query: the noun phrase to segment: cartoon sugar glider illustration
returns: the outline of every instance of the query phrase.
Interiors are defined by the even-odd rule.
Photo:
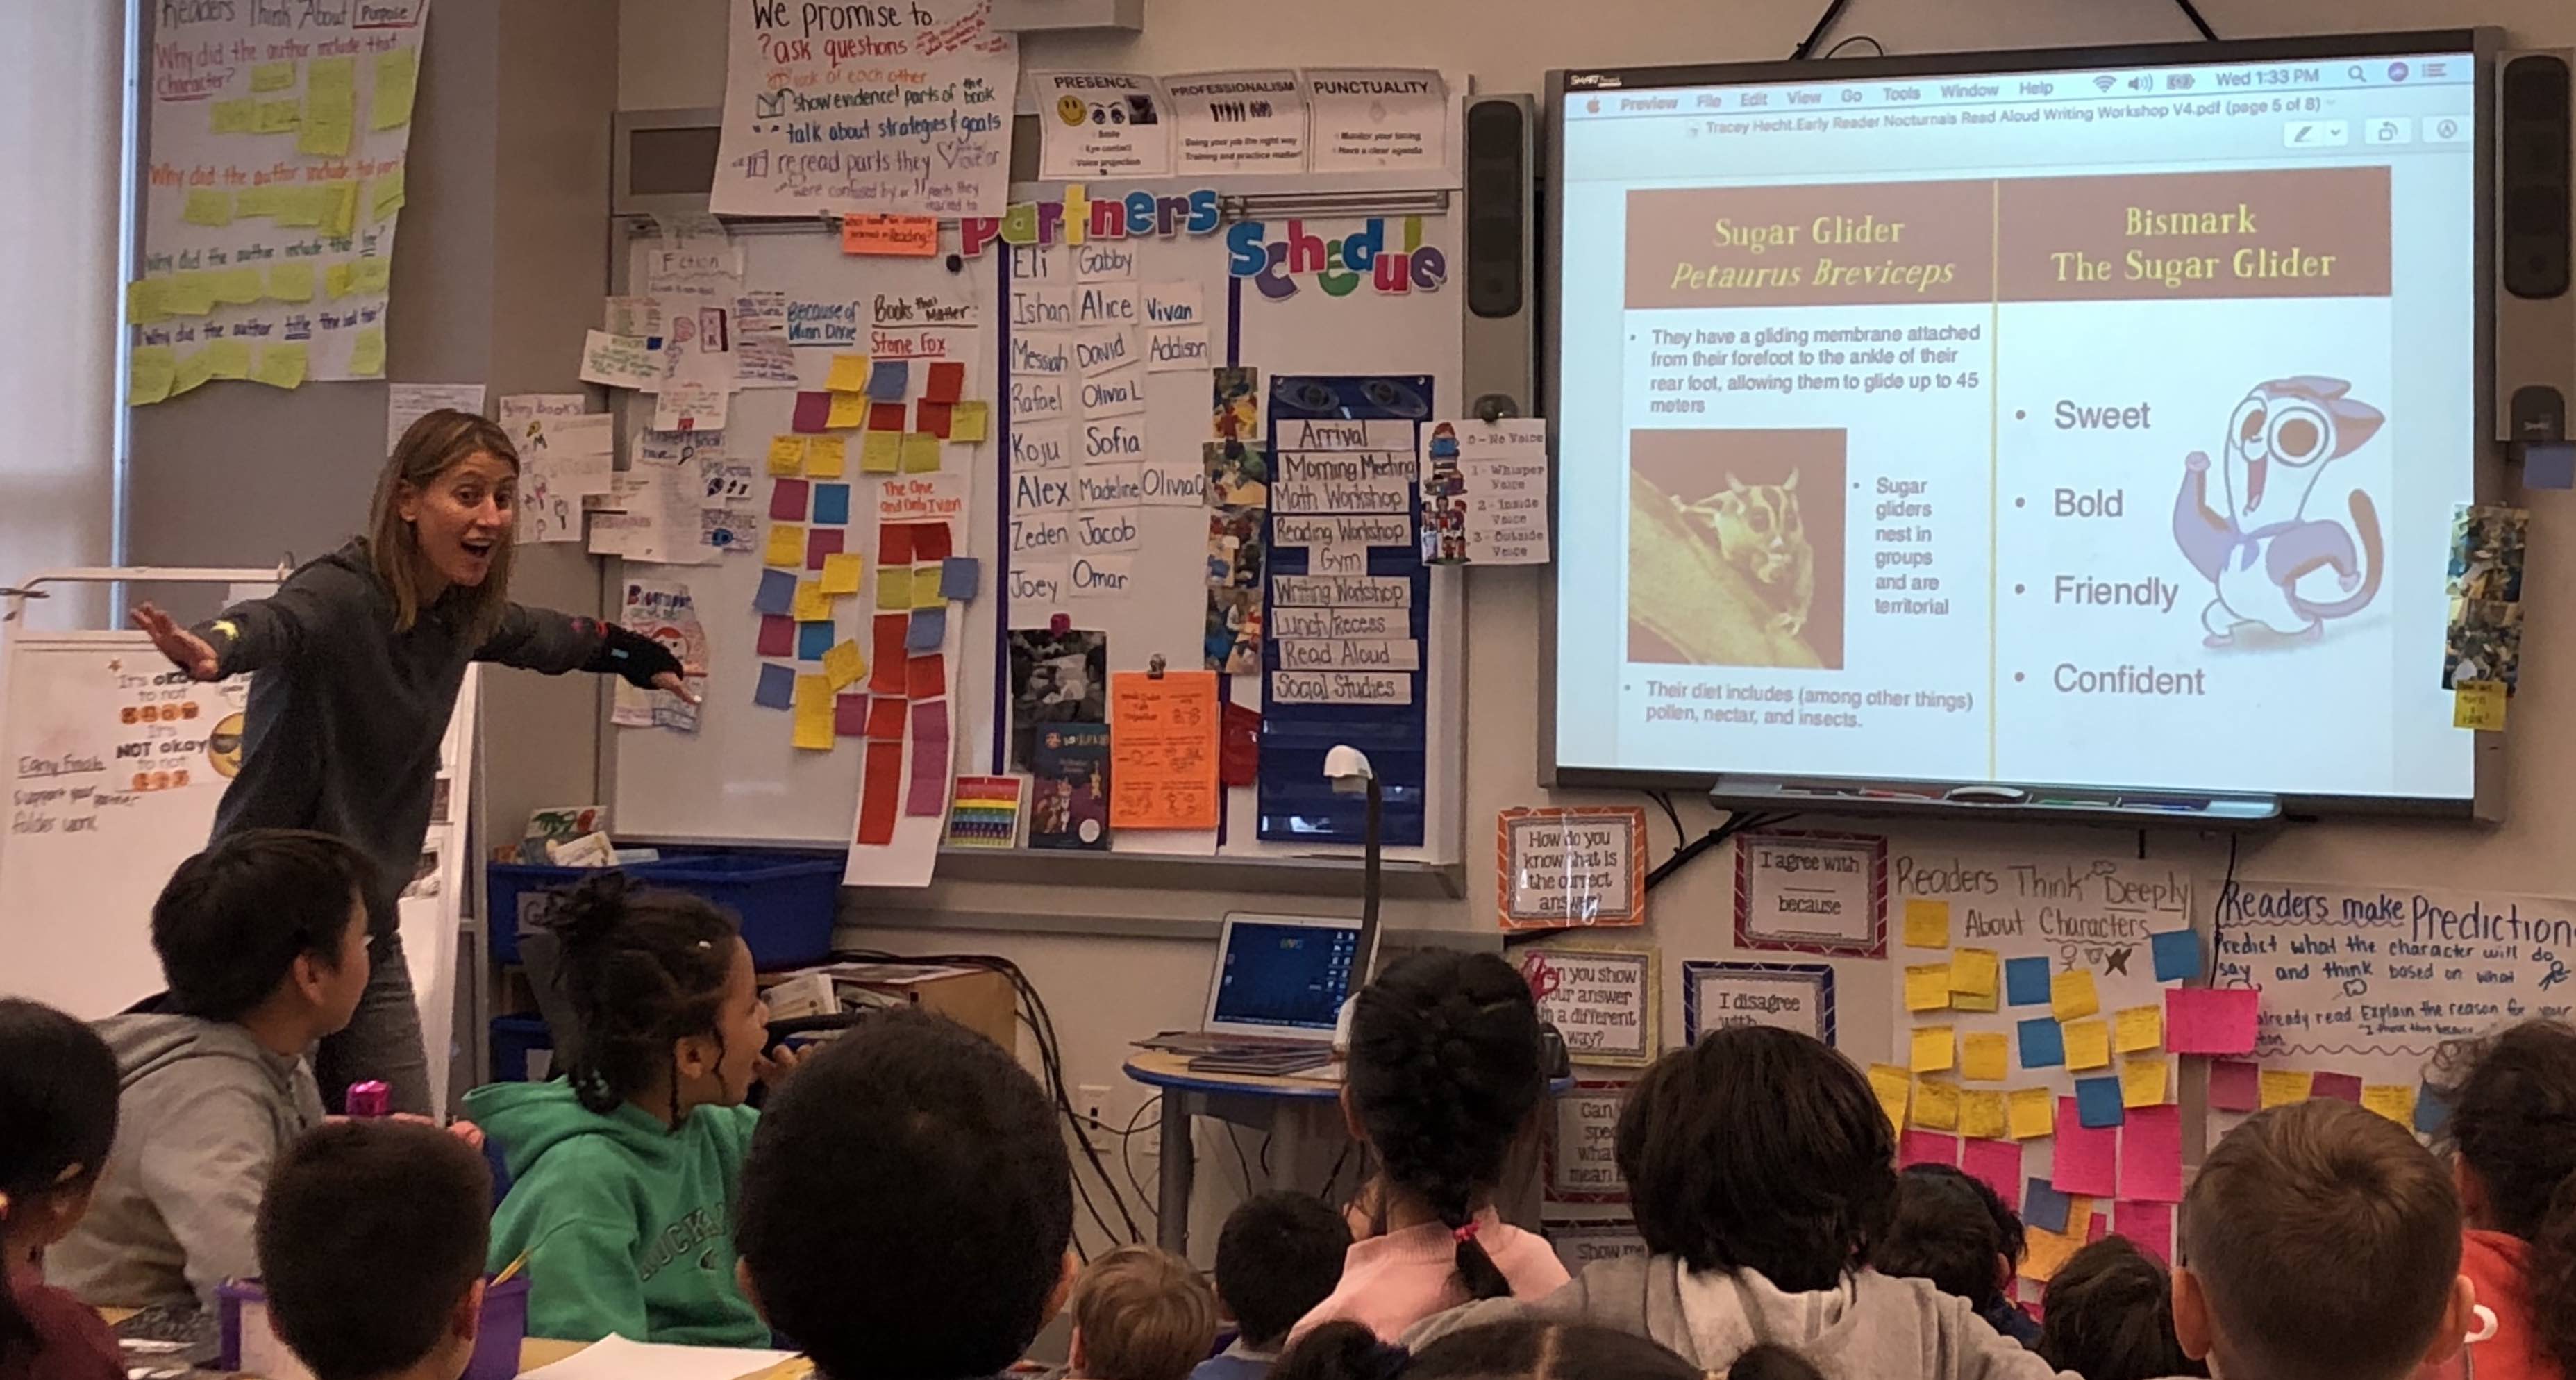
[[[2313,640],[2323,637],[2325,620],[2348,618],[2369,606],[2383,577],[2383,538],[2370,497],[2356,488],[2349,493],[2350,522],[2307,516],[2307,505],[2329,462],[2359,450],[2386,420],[2380,411],[2347,397],[2349,383],[2327,377],[2299,376],[2258,383],[2236,407],[2223,448],[2221,508],[2211,504],[2208,454],[2191,451],[2173,512],[2173,531],[2181,551],[2216,590],[2203,615],[2207,646],[2231,646],[2245,625],[2259,625],[2276,634]],[[2314,598],[2318,581],[2302,582],[2320,569],[2331,569],[2343,596],[2323,603]]]

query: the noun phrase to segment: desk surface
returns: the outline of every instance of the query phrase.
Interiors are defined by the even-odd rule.
[[[1330,1100],[1339,1098],[1342,1085],[1339,1062],[1298,1075],[1282,1076],[1242,1075],[1190,1070],[1189,1056],[1162,1051],[1137,1051],[1125,1062],[1124,1071],[1133,1081],[1169,1090],[1290,1100]]]

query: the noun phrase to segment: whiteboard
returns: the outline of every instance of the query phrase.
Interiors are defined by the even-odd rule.
[[[709,695],[698,733],[608,728],[612,816],[620,835],[662,840],[845,847],[850,837],[861,763],[856,739],[821,754],[791,748],[786,714],[749,703],[757,668],[750,602],[760,574],[756,551],[711,566],[639,568],[689,582],[707,626]],[[874,292],[935,290],[976,296],[981,323],[969,361],[966,396],[995,402],[995,443],[948,449],[971,465],[971,517],[963,551],[984,561],[983,595],[950,616],[957,668],[953,754],[957,774],[1007,771],[1004,602],[997,577],[1009,516],[998,485],[1006,386],[999,360],[1006,274],[1074,280],[1063,249],[990,249],[953,276],[941,260],[849,259],[819,230],[736,234],[745,256],[745,290],[864,300]],[[1462,266],[1439,293],[1330,297],[1306,279],[1300,292],[1277,302],[1246,285],[1232,314],[1222,230],[1213,236],[1133,241],[1136,281],[1198,283],[1215,362],[1223,364],[1230,336],[1238,359],[1263,373],[1430,374],[1441,415],[1460,415]],[[1128,599],[1067,601],[1075,626],[1107,632],[1110,671],[1144,670],[1158,652],[1174,667],[1199,666],[1205,631],[1206,512],[1199,507],[1143,507],[1132,592]],[[1389,858],[1450,863],[1458,858],[1463,789],[1463,644],[1459,571],[1433,571],[1427,662],[1429,809],[1423,846],[1387,849]],[[1210,431],[1211,379],[1202,371],[1150,374],[1145,413],[1150,457],[1193,470]],[[1222,846],[1208,833],[1122,831],[1111,836],[1114,851],[1274,858],[1358,850],[1258,841],[1256,791],[1228,790]],[[792,392],[749,389],[735,393],[725,441],[735,458],[758,460],[772,435],[788,431]],[[1455,214],[1423,217],[1423,238],[1459,265],[1460,225]],[[832,351],[798,349],[801,386],[819,388]],[[1236,676],[1232,699],[1258,710],[1259,678]],[[1307,230],[1330,237],[1358,224],[1356,218],[1306,220]],[[1051,184],[1014,187],[1014,201],[1055,199],[1061,188]],[[646,403],[624,400],[629,436],[647,420]],[[1146,182],[1136,188],[1178,193],[1184,184]]]

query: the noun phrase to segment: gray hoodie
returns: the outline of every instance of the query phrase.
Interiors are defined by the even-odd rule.
[[[1528,1303],[1497,1299],[1453,1311],[1418,1324],[1403,1340],[1415,1348],[1452,1331],[1523,1315],[1602,1325],[1661,1343],[1695,1366],[1721,1372],[1756,1342],[1768,1341],[1795,1349],[1829,1380],[2050,1380],[2058,1374],[2034,1354],[1996,1333],[1965,1300],[1942,1294],[1924,1280],[1884,1276],[1866,1267],[1828,1290],[1787,1294],[1756,1272],[1692,1272],[1676,1257],[1654,1255],[1599,1262],[1547,1298]]]
[[[117,1056],[122,1086],[117,1134],[88,1213],[74,1233],[45,1254],[46,1278],[95,1306],[186,1305],[192,1297],[210,1307],[216,1287],[228,1277],[255,1275],[254,1223],[270,1167],[287,1144],[322,1119],[323,1111],[313,1073],[304,1057],[278,1055],[261,1046],[242,1025],[179,1015],[143,1014],[111,1017],[94,1025]]]

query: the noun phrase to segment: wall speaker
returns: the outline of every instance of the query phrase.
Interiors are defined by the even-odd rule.
[[[2576,391],[2576,294],[2571,294],[2571,187],[2576,187],[2576,149],[2571,149],[2570,50],[2501,53],[2495,87],[2495,274],[2496,439],[2517,445],[2568,440],[2568,401]]]
[[[1465,282],[1463,412],[1473,414],[1480,398],[1508,396],[1518,416],[1537,412],[1534,358],[1537,336],[1535,267],[1537,226],[1537,107],[1532,97],[1517,95],[1474,96],[1465,101],[1464,232]]]

